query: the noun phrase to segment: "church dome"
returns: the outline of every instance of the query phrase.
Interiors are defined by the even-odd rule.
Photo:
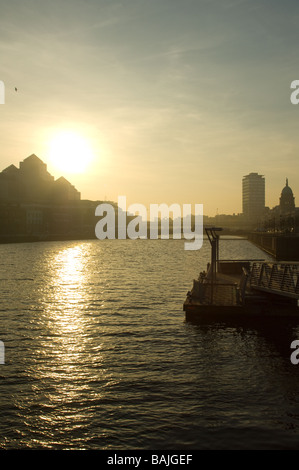
[[[281,213],[286,213],[284,214],[290,213],[295,210],[295,198],[294,198],[292,189],[289,187],[288,183],[288,179],[286,179],[286,185],[283,189],[281,193],[280,202],[280,207]]]
[[[286,180],[286,185],[283,189],[281,194],[283,197],[283,195],[287,196],[288,195],[293,196],[293,192],[291,188],[289,187],[288,182],[288,177]]]

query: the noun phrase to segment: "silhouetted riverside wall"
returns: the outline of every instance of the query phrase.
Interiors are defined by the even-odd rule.
[[[248,233],[248,240],[274,257],[280,261],[299,261],[299,236],[297,235],[274,234],[259,232]]]

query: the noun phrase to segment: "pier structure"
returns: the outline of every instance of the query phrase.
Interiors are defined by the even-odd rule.
[[[211,245],[211,260],[207,267],[207,273],[201,272],[198,279],[194,279],[192,289],[188,292],[183,308],[186,313],[186,319],[219,318],[224,320],[231,317],[237,318],[268,317],[290,317],[299,318],[299,310],[298,306],[299,296],[299,263],[293,262],[272,263],[262,259],[240,260],[219,260],[219,233],[221,229],[213,227],[205,229]]]

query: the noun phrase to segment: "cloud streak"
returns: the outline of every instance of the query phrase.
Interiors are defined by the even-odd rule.
[[[214,198],[215,186],[238,188],[243,174],[252,171],[260,171],[277,181],[282,170],[282,158],[286,168],[291,164],[294,172],[299,170],[295,156],[298,151],[297,139],[298,111],[289,104],[290,82],[297,78],[297,32],[298,4],[290,0],[282,7],[278,1],[215,0],[211,1],[173,0],[157,1],[129,0],[124,3],[116,1],[57,1],[13,0],[4,4],[0,21],[2,36],[0,47],[1,78],[7,85],[7,105],[1,108],[2,116],[0,131],[3,136],[1,160],[2,167],[19,162],[29,154],[44,150],[44,143],[38,139],[46,128],[72,124],[77,128],[92,129],[93,138],[98,131],[98,154],[108,158],[104,165],[102,157],[92,171],[104,185],[102,174],[105,165],[105,179],[110,178],[111,197],[117,198],[119,189],[125,190],[125,168],[129,173],[131,197],[142,203],[149,203],[151,180],[153,193],[157,190],[173,201],[178,193],[173,184],[183,176],[179,192],[181,199],[192,198],[190,202],[205,203],[208,211],[232,212],[238,210],[240,200],[234,205],[231,195],[221,196],[222,209]],[[88,175],[80,180],[80,189],[89,198],[101,198],[100,184],[88,184]],[[143,188],[139,181],[141,173],[148,183]],[[17,97],[12,93],[16,84],[20,91]],[[271,183],[266,179],[271,194]]]

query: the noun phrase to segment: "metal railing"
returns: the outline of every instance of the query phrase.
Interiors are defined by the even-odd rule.
[[[283,295],[299,299],[299,263],[270,263],[253,263],[251,268],[250,279],[250,286],[271,293]]]

